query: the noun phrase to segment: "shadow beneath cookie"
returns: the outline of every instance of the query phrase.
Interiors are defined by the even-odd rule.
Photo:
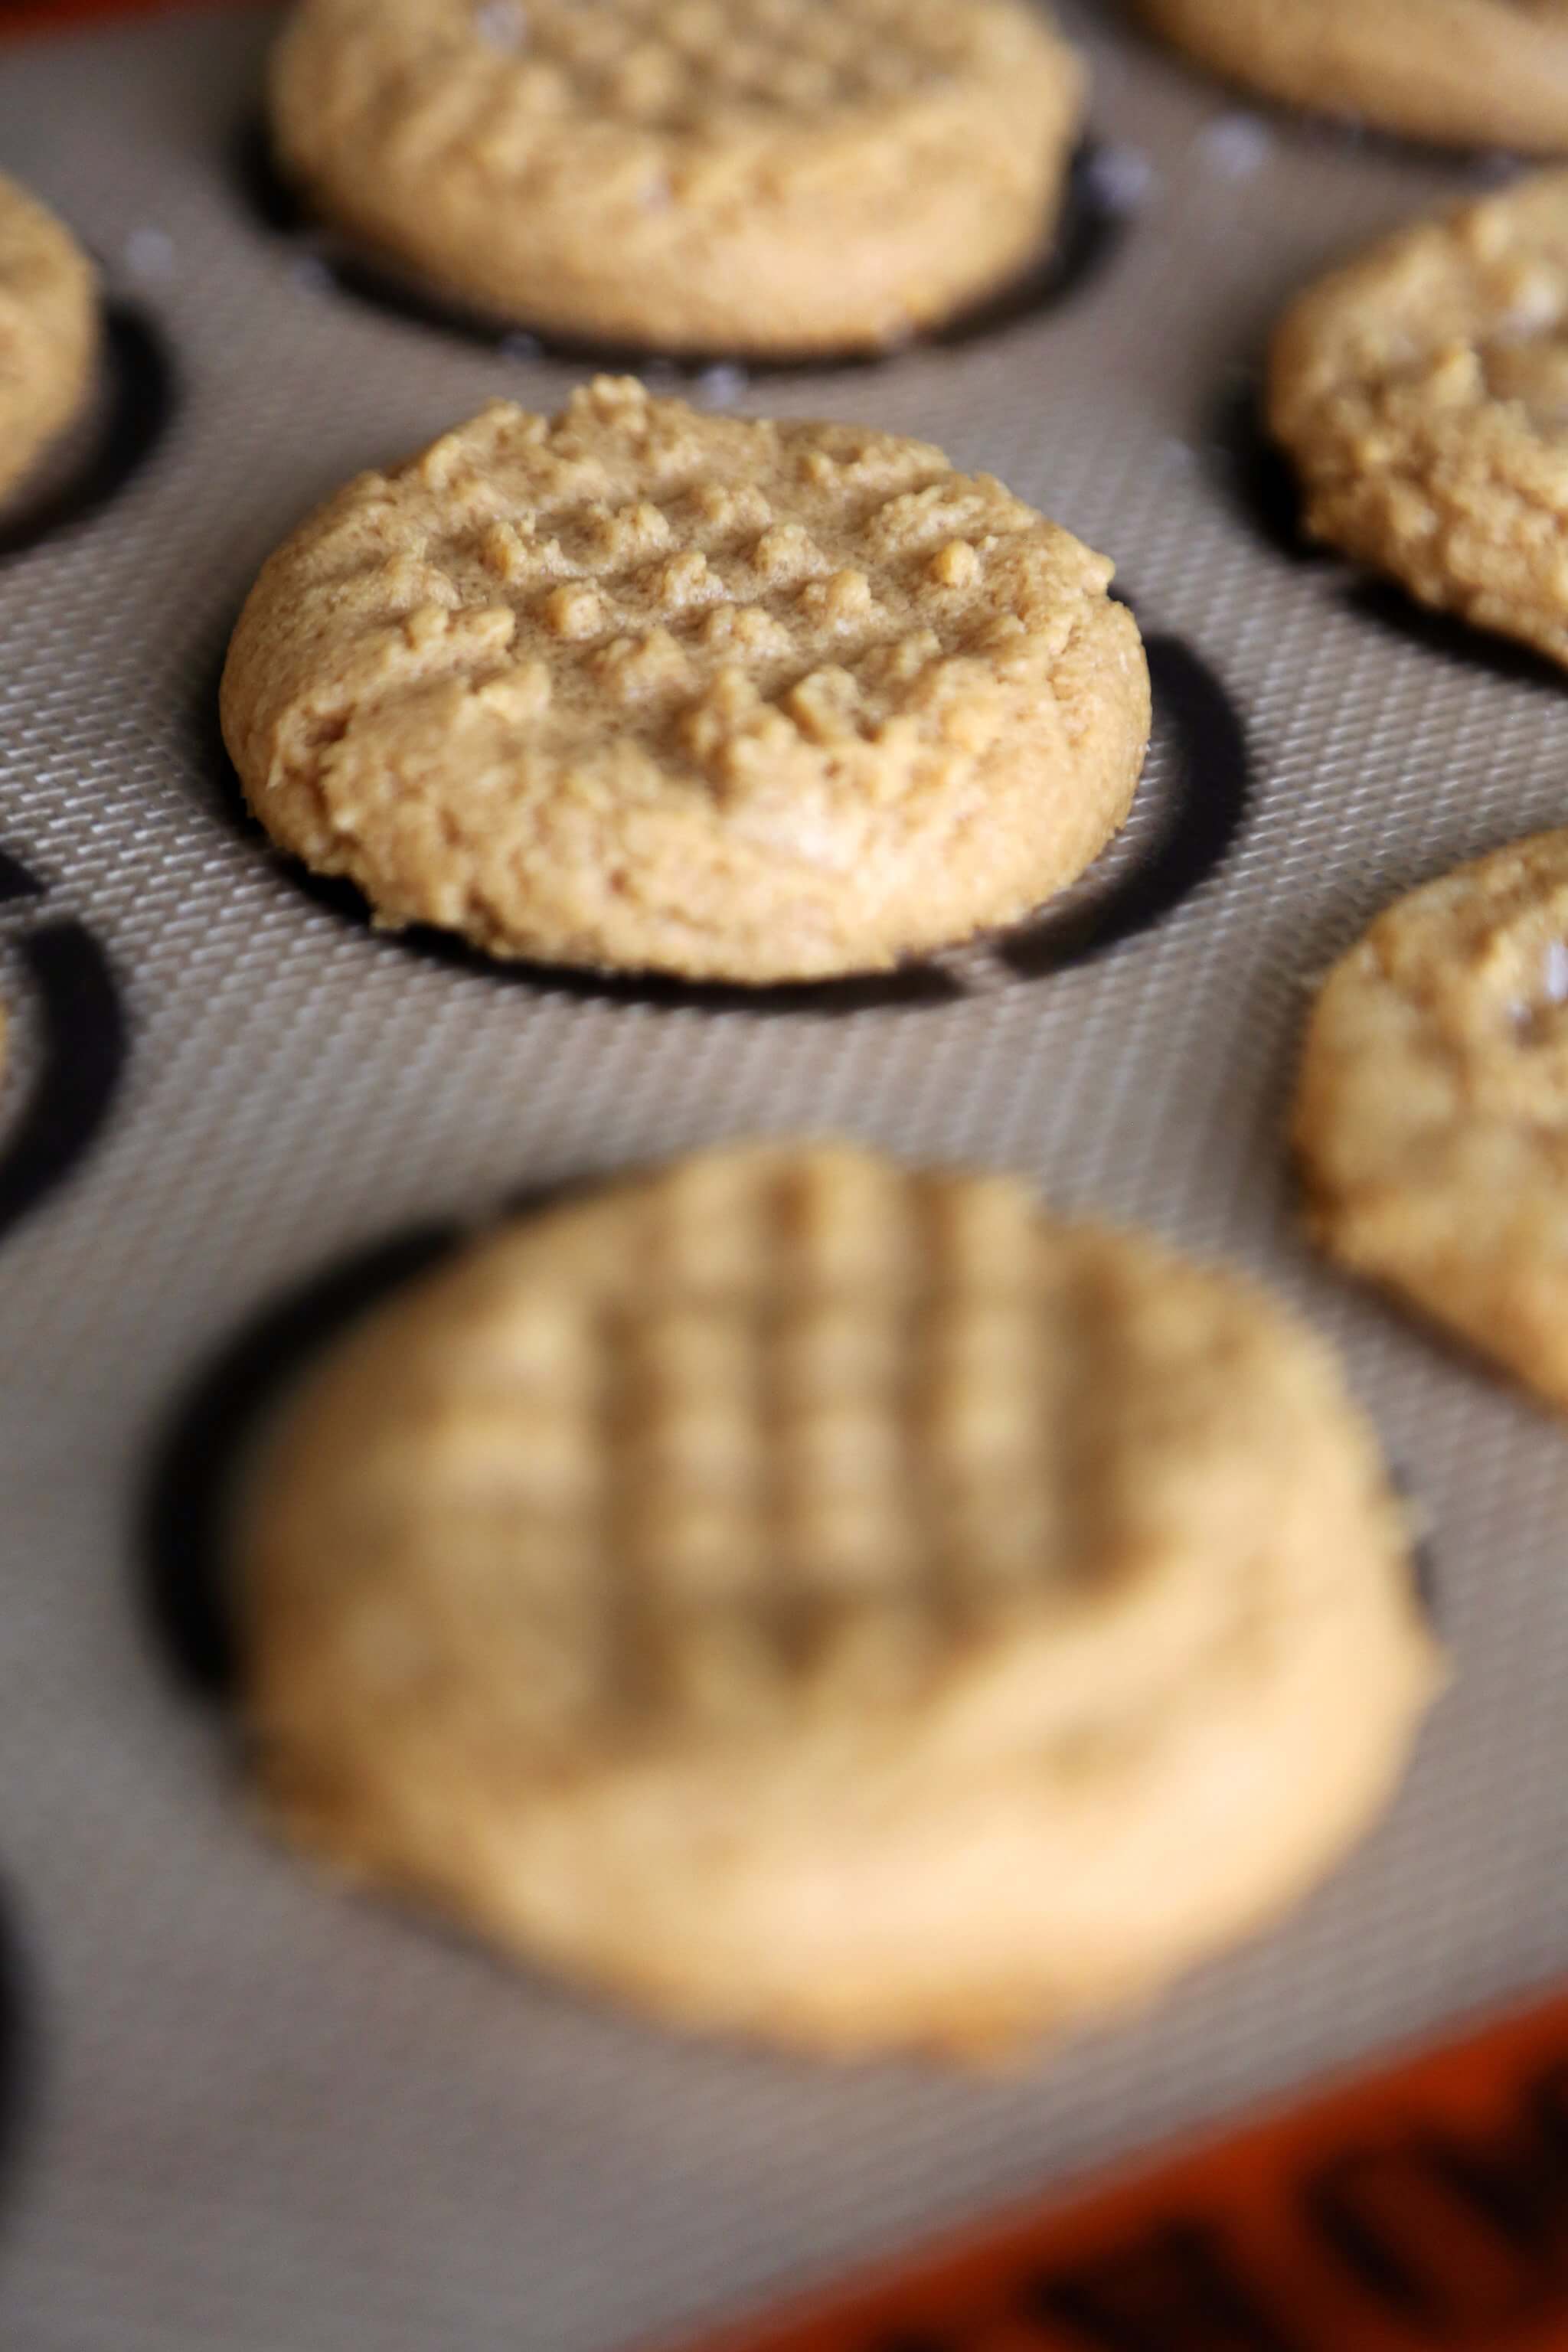
[[[1302,527],[1302,500],[1293,466],[1268,432],[1263,411],[1263,379],[1260,372],[1250,372],[1232,378],[1216,407],[1205,444],[1211,474],[1230,509],[1276,552],[1296,562],[1330,565],[1338,559],[1307,537]]]
[[[1412,1583],[1423,1616],[1433,1633],[1440,1636],[1443,1630],[1442,1597],[1439,1580],[1436,1540],[1428,1524],[1415,1485],[1398,1462],[1387,1465],[1389,1484],[1400,1499],[1410,1509],[1416,1530],[1410,1551]]]
[[[1562,690],[1564,683],[1563,668],[1526,645],[1424,605],[1395,583],[1361,575],[1344,589],[1344,603],[1352,613],[1383,631],[1445,659],[1511,683],[1532,683]]]
[[[121,1087],[129,1049],[128,1027],[113,968],[93,934],[79,922],[66,920],[39,926],[23,936],[16,951],[36,1005],[41,1039],[38,1075],[19,1115],[0,1139],[0,1239],[75,1173],[105,1129]]]
[[[22,1106],[0,1126],[0,1239],[73,1174],[100,1139],[119,1094],[129,1053],[129,1024],[112,962],[89,929],[77,920],[31,922],[11,950],[34,1029],[36,1074]],[[47,898],[47,887],[17,858],[0,852],[0,908],[30,911]]]
[[[431,1225],[386,1239],[317,1275],[265,1307],[193,1375],[156,1438],[138,1503],[136,1553],[145,1617],[157,1646],[187,1692],[213,1702],[234,1696],[238,1665],[229,1561],[230,1515],[238,1475],[249,1448],[277,1403],[332,1339],[394,1291],[436,1265],[457,1244],[458,1227]]]
[[[41,2018],[42,2005],[37,1995],[35,1968],[23,1937],[17,1908],[6,1882],[0,1877],[0,2224],[4,2221],[3,2201],[20,2174],[24,2147],[39,2106],[45,2061]]]
[[[453,935],[422,924],[397,930],[375,929],[368,902],[355,886],[346,880],[312,875],[290,860],[285,870],[308,897],[395,951],[489,982],[584,1003],[636,1005],[655,1010],[748,1014],[754,1017],[803,1016],[836,1018],[870,1012],[927,1010],[963,1002],[970,992],[959,980],[934,965],[912,961],[888,971],[830,980],[758,985],[689,982],[658,973],[602,972],[493,958]]]
[[[390,259],[352,247],[317,221],[278,166],[265,121],[253,114],[240,128],[232,151],[235,184],[250,216],[269,233],[292,239],[342,296],[400,319],[520,359],[535,357],[618,373],[656,370],[695,378],[715,372],[761,377],[848,373],[881,367],[915,349],[952,350],[986,340],[1061,309],[1107,271],[1130,226],[1129,215],[1110,199],[1097,146],[1088,141],[1077,151],[1068,170],[1060,218],[1048,247],[1007,284],[984,296],[943,325],[871,352],[823,352],[781,356],[737,350],[680,350],[581,338],[534,326],[521,319],[500,320],[433,289]]]
[[[174,364],[161,329],[141,309],[113,301],[104,308],[100,386],[87,412],[47,457],[37,472],[0,510],[0,560],[29,551],[42,541],[94,516],[112,500],[143,465],[169,428],[178,402]]]
[[[1254,93],[1251,106],[1268,120],[1270,126],[1304,160],[1321,154],[1332,167],[1348,157],[1363,158],[1383,169],[1409,176],[1419,187],[1420,200],[1427,212],[1483,196],[1540,168],[1542,163],[1487,142],[1450,143],[1380,126],[1351,113],[1337,114],[1299,111]],[[1435,200],[1426,185],[1435,171],[1450,179],[1452,187]]]
[[[47,886],[18,859],[0,850],[0,906],[40,899],[46,896]]]
[[[244,117],[233,137],[230,151],[231,178],[243,210],[257,225],[278,236],[292,237],[308,236],[311,227],[310,212],[279,165],[264,112],[252,110]]]
[[[1205,661],[1181,638],[1155,634],[1145,640],[1153,692],[1154,730],[1149,766],[1124,836],[1049,911],[994,941],[994,954],[1014,977],[1033,981],[1100,956],[1159,925],[1215,874],[1230,855],[1245,822],[1251,793],[1251,769],[1245,728],[1229,691]]]

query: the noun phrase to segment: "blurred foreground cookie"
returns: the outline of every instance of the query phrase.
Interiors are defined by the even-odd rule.
[[[71,235],[55,216],[9,178],[0,173],[0,499],[14,490],[83,409],[92,384],[97,349],[97,293],[92,266]]]
[[[1268,423],[1294,460],[1304,488],[1309,531],[1400,580],[1421,601],[1526,642],[1555,660],[1568,663],[1568,563],[1563,540],[1568,511],[1568,171],[1554,172],[1391,236],[1312,289],[1287,315],[1275,338],[1269,369]]]
[[[1568,152],[1568,0],[1133,0],[1147,24],[1198,61],[1271,98],[1434,142],[1504,147],[1540,152]]]
[[[1310,1021],[1293,1128],[1315,1238],[1347,1267],[1400,1294],[1568,1410],[1568,830],[1526,838],[1413,892],[1385,911],[1327,981]]]
[[[241,1559],[254,1764],[276,1825],[340,1874],[440,1906],[527,1958],[674,2019],[851,2053],[901,2044],[977,2051],[1130,2001],[1290,1903],[1363,1832],[1391,1793],[1438,1672],[1413,1599],[1407,1527],[1327,1349],[1248,1286],[1131,1237],[1059,1223],[1011,1179],[910,1171],[847,1147],[759,1146],[710,1154],[486,1238],[358,1328],[299,1397],[250,1493]]]
[[[876,348],[945,319],[1019,272],[1054,228],[1084,96],[1079,60],[1023,0],[300,0],[273,61],[272,113],[280,162],[320,212],[471,304],[548,331],[657,348],[782,355]]]
[[[277,843],[319,871],[352,876],[384,922],[439,924],[498,956],[761,982],[872,970],[1017,918],[1083,871],[1126,816],[1148,740],[1150,681],[1134,621],[1105,594],[1112,566],[987,478],[957,475],[937,448],[854,426],[746,422],[652,398],[634,381],[599,379],[552,420],[498,404],[393,474],[362,476],[302,527],[265,568],[236,630],[223,684],[224,734],[251,805]]]

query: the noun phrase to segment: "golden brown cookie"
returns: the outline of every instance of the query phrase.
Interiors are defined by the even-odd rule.
[[[946,318],[1017,273],[1050,236],[1083,106],[1079,61],[1026,0],[300,0],[273,61],[272,115],[280,161],[321,214],[473,305],[550,331],[655,348],[784,354],[879,347]]]
[[[1277,100],[1357,120],[1392,131],[1441,143],[1497,146],[1546,153],[1568,151],[1568,0],[1133,0],[1142,19],[1194,59]]]
[[[92,383],[97,347],[97,294],[92,265],[60,221],[13,181],[0,173],[0,499],[13,492],[83,408]]]
[[[1310,1021],[1293,1124],[1314,1237],[1343,1265],[1405,1297],[1568,1410],[1568,830],[1527,838],[1412,892],[1386,910],[1328,979]]]
[[[1058,1223],[1012,1178],[912,1172],[851,1148],[777,1144],[716,1151],[487,1236],[361,1325],[308,1382],[256,1467],[240,1525],[248,1728],[267,1812],[332,1873],[444,1908],[526,1958],[673,2019],[849,2053],[900,2044],[979,2051],[1131,2000],[1295,1900],[1383,1809],[1439,1675],[1414,1601],[1406,1522],[1327,1349],[1248,1286],[1132,1237]]]
[[[1396,234],[1312,289],[1287,315],[1275,338],[1269,371],[1268,422],[1300,473],[1309,531],[1398,579],[1421,601],[1525,641],[1557,661],[1568,661],[1568,563],[1562,550],[1568,509],[1568,171],[1539,174],[1503,193]]]
[[[650,397],[637,382],[599,379],[552,420],[499,404],[391,474],[362,476],[302,527],[265,567],[236,630],[223,685],[223,730],[250,803],[276,842],[319,871],[352,876],[385,922],[440,924],[496,955],[759,982],[871,970],[1019,917],[1083,870],[1126,816],[1148,740],[1150,681],[1135,623],[1105,595],[1112,567],[991,479],[957,475],[937,448],[855,426],[748,422]]]

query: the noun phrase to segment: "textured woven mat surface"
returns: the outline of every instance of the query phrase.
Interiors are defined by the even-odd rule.
[[[964,956],[918,987],[744,1005],[495,974],[379,939],[275,865],[237,820],[216,744],[212,698],[225,635],[260,559],[304,509],[353,469],[404,453],[498,392],[553,406],[582,366],[464,339],[344,292],[309,245],[268,222],[239,159],[271,16],[245,8],[176,15],[0,48],[0,159],[57,205],[100,254],[121,322],[91,506],[0,551],[0,993],[15,1009],[16,1055],[0,1097],[0,1876],[6,1933],[0,2340],[18,2352],[594,2352],[734,2307],[1540,1982],[1568,1964],[1566,1440],[1542,1415],[1313,1264],[1295,1235],[1278,1137],[1307,982],[1390,893],[1568,811],[1563,682],[1530,662],[1419,621],[1330,563],[1286,553],[1236,424],[1270,317],[1308,272],[1388,223],[1479,185],[1486,170],[1265,119],[1091,16],[1100,197],[1134,207],[1059,301],[987,335],[853,372],[700,379],[698,394],[763,413],[844,415],[936,438],[1111,552],[1162,657],[1157,753],[1096,957],[1067,961],[1062,940]],[[216,1390],[205,1367],[287,1299],[374,1245],[516,1193],[748,1129],[839,1129],[902,1152],[1011,1163],[1051,1194],[1253,1266],[1334,1335],[1435,1529],[1435,1568],[1459,1673],[1388,1825],[1287,1928],[1192,1979],[1155,2012],[993,2080],[894,2065],[845,2074],[663,2036],[497,1967],[457,1941],[321,1890],[253,1835],[237,1799],[221,1712],[199,1692],[201,1513],[256,1347]]]

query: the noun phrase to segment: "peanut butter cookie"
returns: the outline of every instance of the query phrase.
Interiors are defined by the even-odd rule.
[[[1568,0],[1134,0],[1148,26],[1201,63],[1279,101],[1359,120],[1392,131],[1440,143],[1498,146],[1546,153],[1568,151]]]
[[[1016,274],[1051,234],[1083,105],[1084,76],[1076,57],[1025,0],[300,0],[273,61],[272,114],[280,163],[322,215],[472,305],[549,331],[653,348],[784,355],[877,348],[946,318]]]
[[[1274,339],[1268,409],[1273,432],[1293,458],[1304,488],[1309,531],[1396,578],[1423,602],[1523,641],[1558,662],[1568,662],[1568,562],[1563,544],[1568,515],[1568,170],[1539,174],[1506,192],[1394,235],[1310,290],[1287,316]]]
[[[1329,977],[1311,1016],[1293,1125],[1314,1237],[1342,1264],[1410,1300],[1563,1409],[1568,1409],[1568,830],[1530,837],[1415,890],[1392,906]]]
[[[13,492],[83,408],[91,384],[97,348],[97,295],[92,266],[68,230],[50,212],[9,178],[0,173],[0,499]]]
[[[352,876],[384,922],[443,925],[495,955],[757,983],[874,970],[1019,917],[1082,871],[1124,819],[1151,723],[1148,671],[1134,621],[1105,594],[1112,567],[988,478],[957,475],[937,448],[855,426],[748,422],[650,397],[635,381],[599,379],[552,420],[496,404],[398,470],[359,478],[296,533],[265,567],[233,637],[223,688],[224,733],[251,804],[276,842],[319,871]]]
[[[1014,1179],[910,1171],[847,1147],[763,1145],[711,1153],[486,1237],[361,1325],[305,1386],[253,1471],[240,1538],[249,1733],[267,1812],[335,1874],[443,1907],[522,1956],[672,2019],[853,2054],[898,2044],[979,2051],[1131,2000],[1294,1901],[1384,1808],[1439,1675],[1414,1598],[1406,1524],[1328,1351],[1243,1282],[1188,1265],[1143,1240],[1058,1223]]]

